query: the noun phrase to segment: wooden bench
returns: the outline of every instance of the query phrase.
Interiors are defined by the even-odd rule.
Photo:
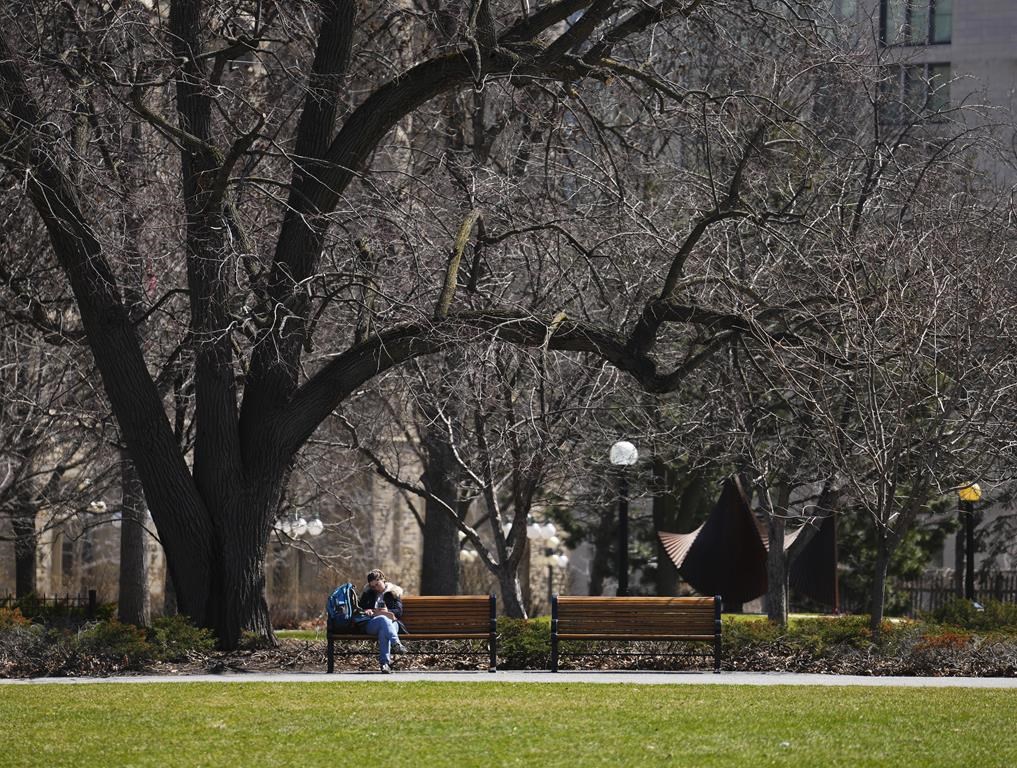
[[[721,658],[721,597],[603,597],[561,596],[555,595],[552,599],[551,644],[551,672],[558,672],[559,644],[561,640],[652,641],[692,641],[713,642],[714,671],[719,673]]]
[[[403,610],[402,621],[407,631],[399,634],[403,644],[426,640],[487,640],[490,660],[489,671],[495,673],[497,665],[496,618],[496,599],[494,595],[459,595],[455,596],[408,596],[402,598]],[[334,673],[335,642],[356,640],[376,642],[376,637],[350,631],[334,631],[330,626],[327,635],[327,673]]]

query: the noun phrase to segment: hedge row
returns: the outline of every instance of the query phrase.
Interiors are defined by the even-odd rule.
[[[210,631],[193,627],[184,616],[157,618],[151,628],[143,629],[111,619],[82,624],[74,629],[62,625],[50,626],[29,620],[17,609],[0,609],[0,677],[22,677],[97,674],[112,674],[125,671],[139,671],[158,661],[183,661],[197,654],[208,654],[216,644]]]
[[[958,600],[919,621],[887,621],[882,625],[879,642],[872,640],[866,615],[797,619],[784,628],[762,619],[726,616],[723,627],[723,668],[727,670],[811,672],[843,674],[1017,676],[1017,606],[989,602],[982,608]],[[0,677],[15,677],[105,674],[150,670],[161,662],[196,662],[202,664],[231,664],[229,654],[213,654],[214,639],[208,631],[195,628],[183,617],[159,618],[150,629],[141,629],[108,619],[69,628],[59,622],[53,627],[27,618],[18,610],[0,609]],[[562,669],[655,669],[710,668],[708,659],[675,655],[689,651],[688,644],[564,643]],[[529,620],[499,619],[499,666],[506,669],[547,669],[550,655],[550,623],[546,617]],[[274,668],[324,667],[324,642],[304,642],[295,658],[288,658],[286,643],[266,662]],[[425,658],[412,664],[424,668],[439,661]],[[464,659],[452,662],[470,667],[475,661]]]

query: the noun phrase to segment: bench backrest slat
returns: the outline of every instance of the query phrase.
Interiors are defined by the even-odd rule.
[[[491,623],[491,613],[490,596],[410,596],[403,598],[403,613],[402,620],[409,633],[489,633]]]
[[[630,634],[634,635],[679,634],[713,636],[715,627],[715,604],[713,598],[641,597],[618,598],[558,596],[557,631],[562,634]]]

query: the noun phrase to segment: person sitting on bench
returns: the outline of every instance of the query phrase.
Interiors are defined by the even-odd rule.
[[[360,607],[370,618],[366,623],[360,624],[359,628],[367,634],[378,637],[380,671],[384,673],[391,673],[391,660],[390,653],[401,653],[405,651],[399,640],[399,629],[405,630],[400,621],[403,609],[401,598],[403,591],[401,587],[388,583],[382,571],[374,568],[367,575],[367,584],[359,600]]]

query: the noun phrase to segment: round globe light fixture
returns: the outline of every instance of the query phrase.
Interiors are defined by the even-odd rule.
[[[634,445],[630,442],[622,440],[615,443],[611,446],[609,454],[610,461],[613,465],[620,466],[630,466],[635,464],[638,459],[638,451]]]

